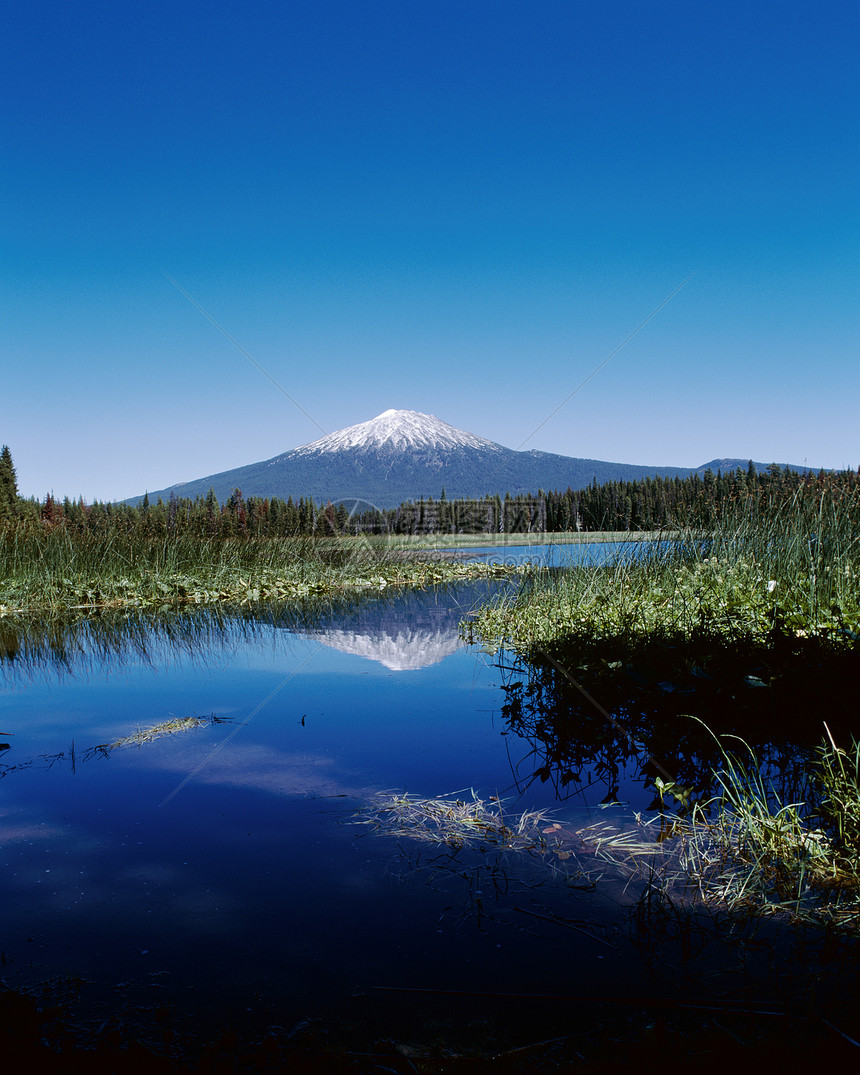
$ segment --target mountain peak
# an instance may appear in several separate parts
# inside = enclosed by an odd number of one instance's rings
[[[315,455],[352,449],[398,451],[413,449],[425,450],[453,449],[465,447],[499,449],[498,445],[446,423],[437,417],[410,410],[388,409],[371,420],[340,430],[294,450],[293,455]]]

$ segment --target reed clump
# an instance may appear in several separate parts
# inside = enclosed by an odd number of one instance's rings
[[[706,903],[718,903],[730,912],[783,913],[793,918],[855,929],[860,925],[860,744],[854,743],[848,752],[835,743],[829,729],[819,750],[817,762],[809,768],[803,797],[784,802],[751,749],[735,736],[732,750],[720,742],[722,762],[715,774],[719,795],[694,805],[684,817],[675,819],[662,832],[664,844],[675,852],[674,873],[668,872],[661,882],[665,888],[671,883],[695,890]]]

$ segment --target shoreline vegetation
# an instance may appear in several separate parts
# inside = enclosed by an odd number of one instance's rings
[[[513,570],[503,565],[485,564],[417,553],[409,555],[383,541],[361,538],[290,537],[280,538],[201,538],[186,534],[157,538],[125,533],[75,534],[64,529],[13,527],[0,532],[0,616],[61,614],[65,612],[131,609],[175,609],[209,606],[240,607],[263,602],[280,602],[345,593],[382,591],[391,586],[420,587],[464,579],[505,577]]]
[[[496,642],[525,653],[536,648],[542,652],[583,642],[623,642],[628,646],[657,639],[678,641],[711,638],[776,645],[779,639],[815,639],[832,646],[854,646],[860,638],[860,484],[832,477],[825,483],[814,483],[765,499],[728,503],[711,528],[660,534],[656,540],[641,542],[634,556],[627,550],[600,565],[573,565],[561,572],[549,568],[532,571],[522,592],[482,611],[472,628],[486,642]]]
[[[510,651],[537,671],[529,684],[515,683],[513,714],[520,715],[542,684],[549,684],[555,736],[564,707],[558,703],[565,692],[582,702],[617,697],[619,680],[636,703],[620,709],[622,724],[633,726],[638,709],[663,695],[666,718],[678,739],[691,740],[691,718],[685,731],[677,721],[704,711],[718,721],[744,714],[743,694],[760,694],[759,712],[783,728],[816,726],[824,737],[789,799],[776,788],[779,773],[769,772],[739,734],[717,738],[719,756],[713,774],[718,792],[709,795],[654,771],[645,776],[659,799],[658,811],[676,819],[668,828],[688,877],[708,899],[718,897],[726,908],[761,913],[781,911],[795,917],[857,931],[860,922],[860,760],[855,711],[846,708],[856,686],[860,651],[860,490],[850,474],[808,483],[769,497],[727,502],[711,528],[623,552],[603,564],[531,571],[516,596],[498,598],[463,626],[464,636],[493,650]],[[829,730],[841,706],[845,746]]]
[[[692,579],[680,579],[676,564],[667,559],[660,582],[660,558],[695,553],[728,532],[725,525],[726,504],[745,514],[751,534],[776,506],[788,516],[793,502],[856,500],[860,483],[858,472],[802,474],[772,466],[762,473],[753,468],[681,479],[609,483],[584,490],[462,500],[420,500],[394,509],[349,512],[344,504],[316,504],[310,499],[244,498],[238,489],[221,505],[213,492],[193,500],[172,496],[169,503],[120,504],[20,497],[10,450],[4,445],[0,454],[0,616],[129,608],[176,608],[219,604],[228,606],[405,585],[420,586],[466,578],[500,577],[513,571],[509,566],[469,563],[455,552],[477,547],[619,541],[638,550],[636,556],[650,571],[566,573],[557,584],[569,587],[568,608],[577,607],[582,630],[604,634],[613,615],[619,630],[641,618],[640,630],[659,634],[670,620],[697,615],[717,631],[735,630],[720,608],[720,588],[729,585],[728,604],[750,583],[759,583],[762,566],[739,561],[733,537],[727,551],[736,577],[727,580],[714,566],[720,550],[698,558]],[[515,612],[520,625],[510,643],[520,647],[526,632],[543,646],[553,641],[544,623],[534,630],[538,608],[546,605],[550,586],[541,581]],[[764,623],[771,602],[763,599],[756,611]],[[480,630],[493,634],[490,618],[483,618]],[[839,605],[838,619],[857,612]],[[778,606],[787,591],[784,586],[775,596]],[[669,584],[677,578],[685,584],[679,591]],[[575,615],[559,626],[571,628]]]

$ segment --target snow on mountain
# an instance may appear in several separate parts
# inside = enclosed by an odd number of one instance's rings
[[[222,503],[238,489],[247,497],[309,498],[324,502],[355,504],[360,501],[382,508],[397,508],[402,502],[439,497],[443,488],[448,498],[481,498],[487,495],[515,495],[546,490],[582,489],[594,482],[629,481],[655,475],[688,477],[692,468],[650,467],[563,456],[537,451],[515,451],[420,412],[390,409],[373,419],[339,431],[265,461],[243,466],[149,493],[150,502],[169,499],[172,492],[184,498],[205,497],[211,488]],[[731,460],[719,460],[696,470],[728,468]]]
[[[294,457],[339,452],[354,449],[367,450],[380,449],[393,452],[412,450],[476,448],[503,451],[501,446],[444,422],[435,416],[408,410],[389,409],[371,420],[341,430],[298,448],[289,454]]]

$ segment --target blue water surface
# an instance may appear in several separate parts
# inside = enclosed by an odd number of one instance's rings
[[[498,657],[462,643],[458,624],[482,601],[518,585],[503,581],[374,597],[297,616],[294,610],[258,609],[171,633],[153,623],[107,643],[101,629],[10,649],[0,665],[0,729],[9,748],[0,757],[0,949],[8,982],[42,982],[58,976],[82,978],[93,995],[110,998],[122,983],[153,991],[204,1027],[243,1019],[261,1027],[339,1011],[379,986],[523,993],[570,992],[572,967],[581,988],[604,993],[651,988],[653,971],[626,919],[636,894],[611,872],[593,888],[565,860],[545,854],[430,845],[368,825],[377,796],[387,791],[432,798],[500,800],[509,816],[545,808],[571,828],[601,819],[595,806],[606,790],[561,801],[552,782],[535,778],[531,745],[514,735],[504,717],[505,692]],[[133,745],[110,745],[171,719],[201,717],[200,726]],[[553,914],[580,923],[575,930],[546,917]]]
[[[642,554],[643,549],[654,549],[654,543],[633,541],[627,542],[608,541],[592,542],[529,542],[525,540],[522,544],[464,547],[460,551],[462,555],[492,563],[501,563],[515,565],[527,563],[544,567],[565,567],[575,565],[598,565],[619,557],[630,557]]]
[[[283,1022],[380,984],[545,988],[560,975],[556,942],[535,942],[514,904],[571,899],[564,876],[540,859],[485,850],[424,873],[424,862],[451,851],[381,835],[360,822],[377,794],[388,789],[428,797],[502,797],[511,811],[558,806],[551,785],[514,781],[513,769],[530,750],[510,737],[501,714],[500,675],[492,657],[459,641],[458,623],[489,590],[474,586],[373,599],[356,608],[322,613],[300,625],[271,611],[242,615],[184,645],[167,644],[157,633],[108,657],[86,643],[66,658],[4,662],[0,725],[10,746],[2,756],[0,839],[1,946],[9,980],[38,980],[69,973],[109,988],[117,982],[157,983],[177,1003],[215,1021],[241,1012]],[[206,719],[198,728],[104,751],[92,750],[166,721],[190,716]],[[600,969],[614,950],[583,937],[566,937],[565,944]],[[508,891],[479,896],[491,866]],[[563,817],[588,817],[583,805],[565,805]],[[477,898],[487,898],[486,916],[475,922]]]

